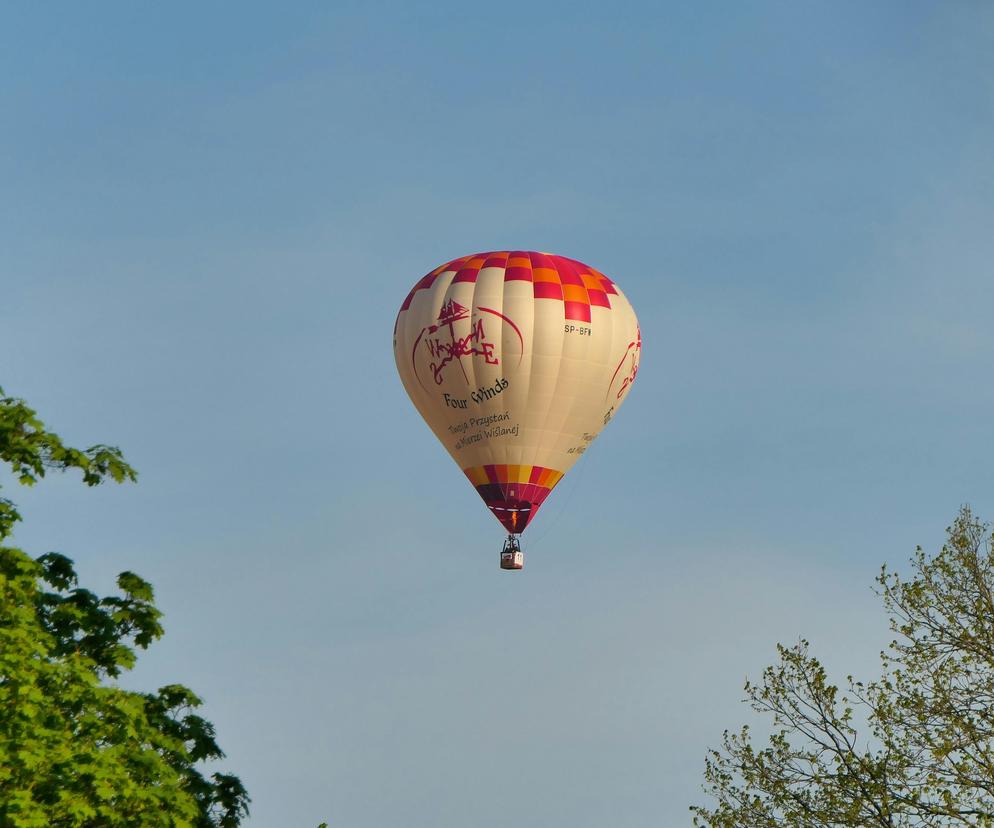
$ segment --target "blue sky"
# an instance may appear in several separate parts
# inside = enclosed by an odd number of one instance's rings
[[[0,384],[34,405],[50,425],[75,444],[118,443],[141,472],[139,486],[86,490],[67,477],[15,495],[26,518],[16,541],[35,555],[55,548],[75,559],[88,587],[110,590],[116,572],[133,568],[155,584],[168,630],[127,680],[137,688],[182,681],[206,697],[206,713],[254,800],[251,826],[605,826],[688,825],[708,746],[749,718],[740,685],[774,658],[774,643],[805,636],[838,674],[872,671],[887,630],[869,584],[881,563],[902,565],[917,543],[934,548],[961,502],[992,518],[994,366],[994,8],[966,0],[948,3],[386,3],[25,5],[0,12]],[[473,250],[544,249],[588,261],[621,284],[640,317],[645,344],[639,380],[624,410],[557,490],[524,537],[528,568],[517,576],[496,569],[501,530],[416,414],[395,375],[389,341],[396,309],[415,280],[437,264]]]

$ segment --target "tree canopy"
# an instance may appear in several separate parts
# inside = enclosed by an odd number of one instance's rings
[[[881,677],[864,683],[849,676],[841,691],[803,640],[791,647],[779,646],[779,663],[766,669],[759,683],[746,683],[747,702],[773,725],[766,746],[755,745],[749,726],[724,734],[722,748],[709,751],[705,769],[705,789],[714,800],[711,806],[692,806],[695,825],[713,828],[820,828],[824,826],[907,828],[951,826],[994,826],[994,539],[989,528],[964,507],[947,533],[947,541],[934,556],[917,549],[907,579],[882,567],[876,585],[895,637],[882,654]]]
[[[119,594],[101,597],[79,586],[71,559],[52,552],[36,558],[5,544],[20,516],[12,500],[0,497],[0,825],[12,827],[97,828],[235,828],[248,813],[249,796],[237,776],[205,770],[204,764],[223,757],[212,724],[195,713],[202,701],[189,689],[177,683],[147,694],[124,690],[113,680],[135,663],[136,653],[164,634],[150,584],[130,571],[118,577]],[[87,486],[107,481],[135,481],[136,474],[117,448],[99,444],[83,450],[66,446],[23,401],[0,393],[0,458],[22,485],[33,485],[52,471],[78,470]]]

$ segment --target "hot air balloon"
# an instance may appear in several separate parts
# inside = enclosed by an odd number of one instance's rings
[[[466,255],[435,268],[414,285],[399,309],[393,339],[396,364],[405,389],[421,415],[509,535],[500,556],[502,569],[522,569],[523,561],[519,538],[553,489],[616,414],[638,373],[641,348],[640,329],[633,309],[611,278],[578,261],[553,254],[524,251],[504,251]]]

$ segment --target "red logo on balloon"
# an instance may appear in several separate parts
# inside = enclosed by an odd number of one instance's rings
[[[425,341],[432,360],[430,367],[436,384],[443,384],[443,370],[451,361],[465,356],[482,355],[487,364],[499,364],[499,359],[493,354],[494,344],[487,342],[482,319],[471,321],[470,332],[464,336],[456,336],[454,329],[455,322],[470,318],[470,310],[450,299],[442,308],[438,317],[438,324],[430,326],[427,330],[429,336]],[[444,328],[448,330],[448,341],[444,337]],[[442,331],[443,336],[431,336]]]
[[[443,383],[445,370],[454,360],[459,366],[468,385],[469,379],[462,361],[463,357],[482,356],[486,364],[496,365],[501,363],[494,351],[495,344],[487,340],[482,314],[489,314],[499,318],[511,326],[518,336],[523,352],[523,341],[520,331],[512,321],[502,314],[492,309],[480,307],[474,313],[451,298],[442,307],[437,318],[437,323],[424,328],[416,339],[412,352],[412,363],[419,381],[424,386],[417,368],[417,353],[423,339],[429,362],[429,367],[436,386]],[[464,320],[469,322],[468,332],[456,334],[456,325]],[[459,325],[461,329],[465,330],[465,325]]]
[[[637,341],[630,342],[612,377],[605,399],[609,396],[623,367],[628,362],[628,369],[622,376],[622,382],[615,398],[620,399],[633,383],[637,375],[640,361],[641,343],[640,328],[637,328]]]

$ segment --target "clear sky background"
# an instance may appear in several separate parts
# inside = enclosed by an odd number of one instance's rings
[[[740,685],[775,658],[774,643],[806,636],[836,674],[872,673],[888,634],[870,583],[884,561],[902,567],[917,543],[934,549],[962,502],[994,518],[994,150],[994,6],[987,2],[445,3],[8,4],[0,14],[0,383],[74,444],[117,443],[140,471],[139,485],[85,490],[71,475],[13,494],[26,518],[15,540],[33,554],[58,549],[76,560],[85,586],[108,591],[117,572],[131,568],[154,582],[168,631],[126,680],[134,688],[182,681],[202,694],[228,760],[253,795],[252,826],[359,828],[681,826],[699,793],[705,751],[726,729],[751,720]],[[393,367],[391,332],[398,305],[421,274],[462,253],[506,248],[550,250],[588,262],[618,280],[640,316],[644,340],[641,374],[624,409],[554,494],[524,537],[528,566],[518,575],[497,570],[502,531],[408,402]]]

